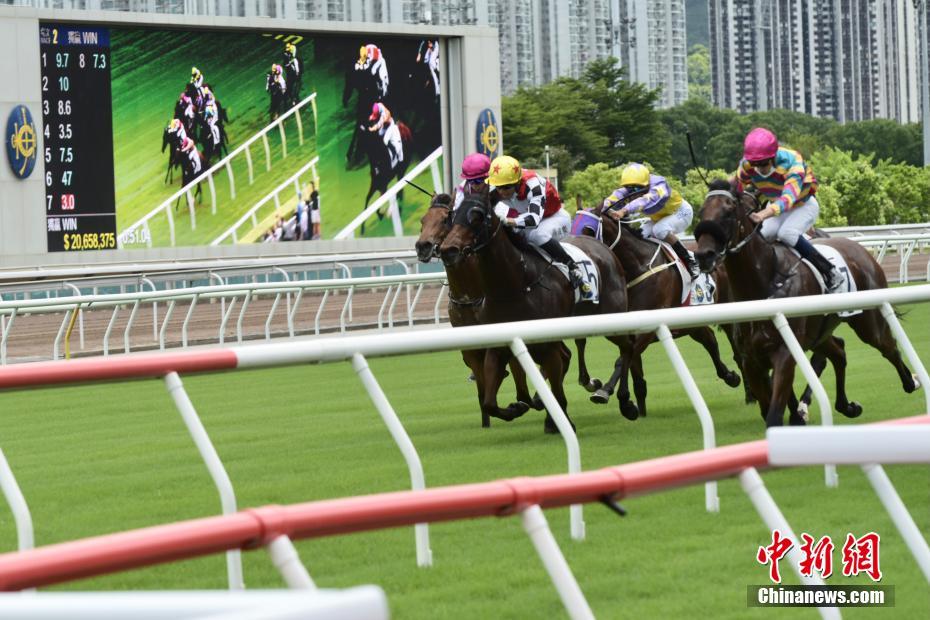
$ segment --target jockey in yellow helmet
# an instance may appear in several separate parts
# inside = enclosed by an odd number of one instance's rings
[[[554,186],[543,176],[532,170],[524,170],[517,159],[504,155],[492,160],[487,183],[492,187],[490,199],[501,222],[526,241],[545,250],[555,260],[568,266],[572,286],[579,289],[584,282],[580,268],[558,242],[569,234],[571,223],[570,217],[563,207],[559,196]],[[580,289],[583,296],[591,293],[587,286]]]

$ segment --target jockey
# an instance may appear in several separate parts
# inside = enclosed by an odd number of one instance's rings
[[[178,144],[182,144],[188,137],[186,131],[182,122],[179,119],[175,118],[169,123],[168,129],[169,134],[175,134],[178,139]]]
[[[491,166],[491,161],[489,157],[481,153],[476,152],[465,157],[462,164],[461,175],[462,181],[455,187],[454,192],[453,210],[457,210],[463,201],[465,196],[471,193],[486,182]]]
[[[803,233],[812,227],[819,214],[819,204],[815,197],[817,182],[810,167],[798,152],[778,144],[777,137],[769,130],[762,128],[751,129],[744,141],[744,153],[736,176],[740,189],[750,185],[757,190],[765,208],[750,214],[750,219],[761,226],[760,234],[769,242],[777,240],[795,249],[822,274],[827,291],[835,288],[840,280],[839,275],[830,261],[816,250]]]
[[[676,190],[671,189],[664,177],[651,174],[646,166],[636,163],[627,165],[621,176],[621,186],[603,201],[603,208],[609,216],[616,220],[642,213],[649,218],[641,227],[644,237],[652,237],[669,243],[676,254],[689,271],[692,279],[697,278],[700,272],[696,262],[681,243],[677,236],[685,232],[693,217],[693,208]]]
[[[187,154],[191,162],[194,175],[198,175],[201,171],[201,162],[199,153],[193,140],[189,137],[185,137],[181,144],[181,152]]]
[[[272,64],[266,88],[266,90],[271,90],[272,84],[276,84],[280,89],[282,93],[286,92],[286,82],[281,65],[275,63]]]
[[[183,110],[183,115],[188,118],[192,119],[195,117],[195,113],[192,98],[185,93],[181,93],[179,100],[181,106]]]
[[[389,152],[392,168],[394,168],[399,162],[403,160],[403,149],[402,138],[398,126],[393,120],[390,110],[383,103],[377,102],[372,105],[372,111],[368,122],[373,123],[367,130],[371,132],[378,132]]]
[[[498,203],[494,210],[501,219],[503,225],[514,230],[524,240],[545,250],[554,260],[565,264],[568,268],[572,288],[580,288],[582,294],[590,294],[590,289],[585,285],[581,269],[558,242],[569,233],[571,222],[554,187],[543,177],[534,171],[524,169],[515,158],[508,156],[499,156],[492,161],[487,183],[492,187],[491,196],[492,204]],[[506,214],[501,213],[506,209]]]
[[[439,54],[438,41],[429,39],[422,42],[416,58],[417,63],[423,62],[427,67],[430,72],[434,88],[434,93],[437,98],[440,94],[440,87],[438,71],[439,71]]]
[[[389,78],[385,59],[379,47],[373,44],[367,44],[361,46],[359,51],[360,55],[356,67],[367,69],[370,73],[378,82],[380,98],[385,100],[388,92]]]
[[[190,82],[199,90],[203,87],[204,79],[202,74],[200,70],[196,67],[192,67],[191,71],[191,75]]]

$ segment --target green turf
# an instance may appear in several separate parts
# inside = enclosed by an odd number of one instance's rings
[[[113,28],[111,32],[114,153],[118,229],[122,231],[173,195],[182,186],[177,172],[173,184],[165,184],[167,155],[161,153],[163,129],[171,119],[174,103],[190,76],[191,66],[197,65],[230,115],[228,130],[231,151],[268,124],[268,95],[265,91],[265,76],[272,62],[279,62],[283,41],[258,32],[186,31]],[[278,130],[269,133],[272,161],[272,171],[265,171],[265,154],[260,141],[251,148],[255,177],[249,186],[246,158],[240,155],[231,162],[236,182],[236,198],[231,196],[225,171],[214,176],[218,205],[217,214],[211,215],[209,189],[204,185],[204,195],[196,214],[196,230],[192,230],[184,200],[175,215],[176,246],[206,245],[223,233],[258,201],[316,155],[320,156],[319,172],[323,237],[333,237],[362,210],[369,185],[368,164],[348,170],[344,156],[355,126],[351,116],[342,106],[343,75],[346,59],[329,54],[318,58],[314,40],[305,37],[298,43],[305,74],[300,97],[317,92],[317,119],[308,105],[301,112],[306,141],[298,146],[297,124],[291,119],[285,123],[288,157],[283,159]],[[429,199],[410,190],[401,198],[405,233],[413,234]],[[150,224],[155,247],[169,245],[168,216],[158,216]],[[366,231],[366,237],[394,234],[389,222],[378,223],[374,218]],[[433,191],[429,171],[417,178],[420,185]],[[409,153],[410,169],[419,161],[420,153]],[[403,110],[394,110],[396,117],[411,123]],[[345,46],[357,50],[357,42],[346,40]],[[340,48],[329,38],[327,50]]]
[[[38,545],[217,513],[220,502],[163,384],[153,381],[3,393],[2,446],[32,510]],[[228,470],[242,508],[409,488],[405,464],[348,363],[338,363],[184,378],[186,387]],[[747,609],[746,585],[766,583],[767,569],[754,561],[757,546],[770,543],[770,534],[734,480],[720,483],[721,513],[706,514],[702,485],[621,502],[630,512],[623,520],[597,505],[586,506],[587,541],[570,541],[567,509],[549,510],[546,516],[597,618],[762,617],[815,618],[812,609]],[[434,568],[416,568],[412,527],[299,542],[300,556],[319,585],[333,588],[373,582],[385,588],[395,618],[516,618],[565,617],[560,602],[517,518],[462,521],[431,526]],[[515,422],[481,430],[473,385],[456,352],[369,361],[420,453],[429,487],[566,471],[566,452],[560,438],[542,434],[542,415],[533,411]],[[860,536],[871,530],[881,534],[882,584],[896,586],[896,608],[880,610],[844,609],[844,617],[930,618],[927,584],[858,467],[840,467],[840,488],[825,489],[821,466],[763,474],[768,487],[795,531],[842,541],[848,531]],[[568,386],[570,411],[577,425],[585,470],[701,448],[701,432],[695,415],[660,346],[652,346],[645,357],[650,407],[649,417],[631,423],[620,417],[614,405],[595,407],[577,385]],[[924,413],[924,392],[904,395],[892,367],[843,327],[837,332],[847,339],[850,396],[864,404],[865,413],[854,424]],[[729,389],[714,377],[705,354],[690,342],[678,341],[714,417],[719,445],[758,439],[764,430],[756,407],[742,404],[742,390]],[[225,559],[219,555],[68,584],[66,589],[221,588],[225,585]],[[925,536],[930,535],[930,478],[925,467],[899,466],[886,469]],[[264,551],[244,553],[245,578],[249,587],[282,587]],[[930,307],[914,307],[903,322],[922,359],[930,360]],[[590,366],[606,374],[613,354],[602,340],[589,345]],[[15,549],[15,531],[7,508],[0,509],[0,549]],[[871,583],[834,574],[827,583],[841,585]],[[787,562],[781,563],[786,584],[798,583]],[[834,569],[840,574],[841,551],[834,551]],[[504,399],[514,394],[509,380],[502,391]],[[832,395],[832,372],[824,384]],[[835,413],[836,424],[851,423]]]

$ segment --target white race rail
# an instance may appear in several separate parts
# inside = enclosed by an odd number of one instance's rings
[[[267,195],[257,203],[234,224],[220,236],[212,241],[210,245],[218,245],[230,237],[233,244],[238,243],[238,229],[248,221],[251,221],[253,229],[258,227],[259,223],[257,215],[258,210],[273,199],[276,212],[280,207],[279,194],[292,183],[298,195],[302,194],[300,179],[308,170],[312,169],[311,178],[318,179],[317,166],[320,157],[314,157],[294,174],[280,184]]]
[[[365,358],[507,346],[513,351],[556,422],[566,444],[569,473],[581,472],[580,452],[575,433],[532,360],[525,353],[525,343],[658,331],[661,337],[667,330],[704,325],[769,320],[854,309],[879,308],[924,388],[923,414],[930,412],[930,377],[895,316],[891,304],[930,302],[930,285],[850,293],[635,312],[399,333],[320,338],[310,340],[125,357],[22,364],[0,368],[0,389],[96,380],[161,376],[188,371],[201,372],[352,360],[366,390],[384,418],[406,461],[414,488],[424,480],[419,458],[395,413],[367,365]],[[700,415],[707,406],[687,367],[673,364],[698,414],[704,435],[704,449],[715,448],[711,416]],[[25,504],[15,502],[22,496],[11,473],[0,480],[18,527],[25,523],[32,526]],[[424,525],[416,535],[418,565],[427,566],[432,560]],[[571,536],[578,539],[585,534],[580,505],[571,507]],[[667,337],[662,341],[674,364],[678,356],[675,342]],[[706,494],[706,508],[713,512],[719,506],[710,486]],[[809,362],[793,346],[790,350],[803,369]],[[823,423],[828,424],[826,409],[830,406],[818,397]],[[818,378],[810,376],[816,391],[823,391]],[[177,384],[171,386],[177,399],[184,386]],[[759,484],[748,478],[743,483],[756,488]],[[836,483],[827,470],[827,485]],[[784,337],[794,338],[790,331],[780,330]]]
[[[250,185],[254,180],[253,164],[250,148],[252,144],[261,139],[264,147],[266,170],[271,171],[271,152],[267,134],[275,128],[279,129],[282,142],[283,156],[286,157],[286,139],[283,122],[293,115],[297,123],[300,145],[304,143],[303,126],[299,111],[308,104],[313,103],[314,117],[316,119],[316,107],[315,102],[316,92],[307,97],[250,138],[226,156],[179,190],[140,219],[119,233],[118,242],[120,248],[124,247],[125,239],[137,235],[146,240],[149,249],[153,244],[149,222],[163,211],[167,215],[169,227],[170,245],[175,246],[175,225],[172,205],[182,197],[186,197],[192,230],[196,228],[196,217],[194,200],[192,192],[200,182],[207,180],[211,195],[211,213],[216,214],[217,205],[215,187],[213,177],[221,168],[226,168],[232,198],[235,198],[235,181],[231,163],[235,157],[244,152],[247,162]],[[140,235],[140,229],[146,232]]]
[[[354,237],[355,231],[359,228],[386,203],[390,203],[389,214],[392,218],[394,235],[398,237],[403,236],[403,227],[396,197],[399,192],[407,188],[408,182],[423,173],[429,166],[431,170],[432,178],[434,188],[440,188],[442,184],[438,160],[442,155],[444,149],[440,146],[420,162],[415,167],[364,210],[333,238],[337,240],[346,239]]]

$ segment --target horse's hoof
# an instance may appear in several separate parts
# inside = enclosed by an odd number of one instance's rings
[[[647,412],[646,407],[643,403],[643,405],[638,405],[639,413],[639,417],[643,418],[647,417]]]
[[[620,411],[622,415],[626,418],[631,421],[636,420],[639,416],[639,412],[638,408],[634,403],[630,402],[620,403]]]
[[[756,403],[758,401],[752,393],[747,391],[744,396],[744,401],[747,405]]]
[[[593,393],[599,390],[603,387],[602,381],[596,378],[591,378],[586,384],[582,384],[585,390],[590,393]]]
[[[803,417],[799,415],[789,415],[789,426],[807,426],[807,420]]]
[[[379,221],[383,220],[384,216],[384,213],[380,210],[382,209],[378,209],[376,212]]]
[[[468,376],[467,381],[470,382],[474,382],[476,381],[476,377],[474,373],[472,373]]]
[[[531,405],[534,410],[540,411],[545,409],[545,405],[541,398],[538,394],[534,394]]]
[[[805,423],[809,421],[809,408],[807,403],[802,401],[799,404],[797,408],[797,413],[800,418],[804,420]]]
[[[518,401],[510,404],[506,410],[514,415],[513,420],[525,414],[530,408],[530,406],[523,402]]]
[[[909,391],[906,387],[905,390],[908,393],[914,392],[922,387],[919,377],[916,373],[912,373],[912,377],[913,387]]]
[[[723,379],[728,387],[735,388],[741,385],[741,377],[737,372],[733,371],[728,371]]]
[[[856,418],[860,416],[863,410],[861,405],[854,401],[848,404],[844,411],[840,411],[843,415],[849,418]]]
[[[597,389],[589,398],[592,403],[599,404],[605,404],[609,402],[610,394],[606,390],[602,389]]]

